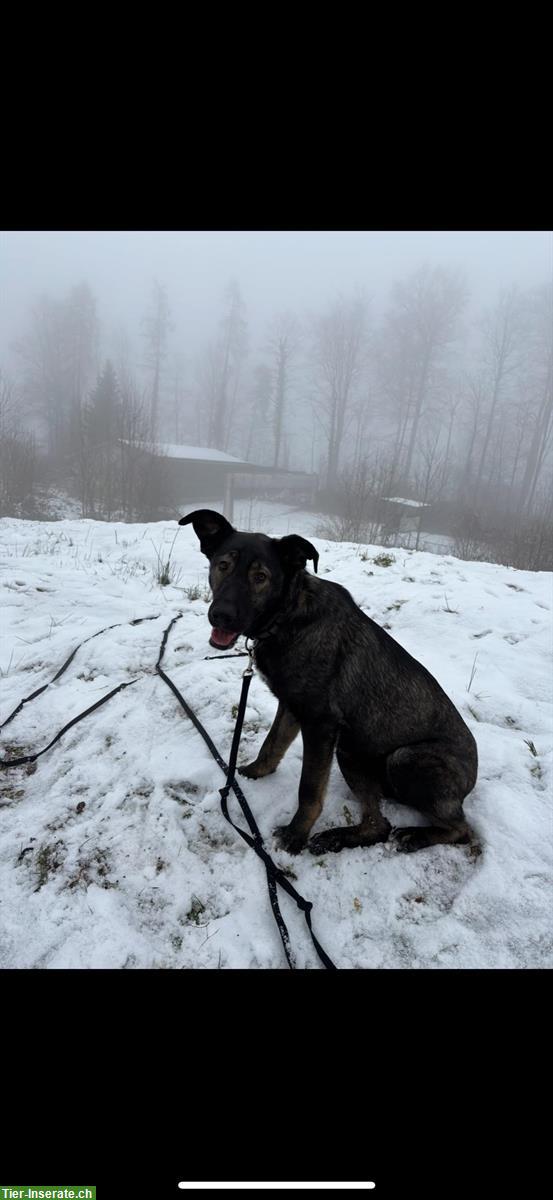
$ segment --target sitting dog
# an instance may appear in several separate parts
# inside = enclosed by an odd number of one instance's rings
[[[297,534],[278,538],[235,530],[222,514],[209,510],[198,510],[180,519],[179,524],[192,524],[210,564],[209,579],[213,597],[208,613],[212,631],[209,644],[221,649],[231,647],[241,633],[253,640],[256,665],[279,702],[274,722],[254,762],[240,768],[241,774],[255,780],[274,771],[299,731],[304,745],[297,811],[289,824],[274,831],[280,847],[295,855],[305,847],[317,854],[387,841],[392,827],[379,808],[384,795],[421,811],[431,824],[394,830],[400,848],[411,852],[438,843],[467,843],[471,835],[461,807],[477,778],[477,747],[472,733],[433,676],[383,629],[363,613],[344,586],[318,578],[304,569],[309,559],[317,572],[318,553],[311,543]],[[363,807],[360,824],[329,829],[309,839],[311,828],[321,814],[334,752],[344,778]]]

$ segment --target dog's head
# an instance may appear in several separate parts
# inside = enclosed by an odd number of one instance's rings
[[[212,629],[210,644],[220,649],[232,647],[241,633],[253,637],[262,630],[277,611],[294,576],[305,567],[307,560],[312,560],[317,571],[318,553],[308,541],[297,535],[291,535],[278,539],[259,533],[238,532],[221,514],[211,510],[197,510],[180,519],[179,524],[184,525],[191,523],[200,542],[200,548],[210,562],[209,580],[214,599],[207,613]]]

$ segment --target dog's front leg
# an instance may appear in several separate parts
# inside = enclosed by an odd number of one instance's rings
[[[255,760],[238,768],[240,774],[252,779],[260,778],[274,772],[292,742],[299,732],[300,726],[292,714],[280,701],[270,730]]]
[[[305,847],[312,827],[322,811],[337,735],[336,728],[328,726],[302,723],[301,728],[303,744],[303,764],[299,788],[298,809],[289,825],[276,828],[274,832],[278,844],[292,854],[297,854]]]

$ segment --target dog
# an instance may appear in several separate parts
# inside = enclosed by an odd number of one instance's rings
[[[274,830],[278,845],[294,856],[306,848],[317,854],[387,841],[393,828],[379,808],[384,796],[419,810],[431,823],[427,826],[394,829],[399,850],[414,851],[440,843],[468,843],[472,836],[461,806],[478,778],[476,741],[456,708],[430,672],[362,611],[344,586],[317,577],[318,550],[299,534],[274,539],[265,534],[237,531],[220,513],[202,508],[183,517],[178,524],[191,524],[210,563],[209,580],[213,597],[207,616],[212,627],[210,645],[228,650],[242,633],[253,641],[255,664],[279,702],[274,722],[255,760],[239,768],[240,774],[255,780],[274,772],[295,737],[302,732],[303,756],[297,810],[290,823]],[[334,754],[346,782],[363,807],[360,824],[328,829],[310,838],[311,829],[321,813]],[[315,575],[304,569],[312,561]]]

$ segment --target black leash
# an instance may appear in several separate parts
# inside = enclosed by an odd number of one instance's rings
[[[300,895],[283,872],[273,861],[264,846],[262,837],[243,791],[235,779],[236,764],[249,687],[253,675],[252,656],[249,652],[249,664],[243,673],[243,681],[236,724],[231,749],[229,764],[227,765],[207,732],[176,686],[163,670],[161,664],[169,634],[174,624],[183,614],[179,613],[172,620],[163,635],[155,670],[169,687],[204,740],[215,760],[226,774],[226,783],[220,790],[222,812],[226,819],[262,860],[265,865],[270,902],[290,969],[296,968],[287,927],[282,916],[278,902],[277,883],[292,898],[303,913],[317,954],[326,969],[337,969],[313,933],[311,918],[312,903]],[[6,769],[31,763],[51,748],[73,726],[111,699],[114,695],[139,681],[136,679],[119,685],[65,725],[44,748],[36,753],[9,760],[0,759],[0,768]],[[72,652],[53,679],[27,697],[23,698],[13,711],[0,725],[0,730],[10,723],[26,704],[40,695],[66,671],[79,649],[90,640],[125,623],[121,622],[105,628],[83,640]],[[235,824],[228,812],[228,793],[233,789],[250,829],[248,833]],[[136,625],[144,621],[157,619],[157,615],[131,620],[130,625]],[[242,651],[233,655],[216,657],[243,657]]]
[[[128,687],[137,682],[137,679],[121,684],[83,712],[74,718],[62,728],[47,746],[37,753],[10,760],[0,759],[0,767],[5,768],[10,768],[30,763],[34,761],[48,750],[73,726],[109,700],[118,692]]]
[[[220,790],[222,812],[228,822],[264,862],[271,905],[283,944],[284,950],[289,967],[295,970],[295,964],[290,944],[289,934],[278,904],[277,883],[283,888],[303,913],[316,951],[326,969],[338,969],[326,953],[313,932],[311,918],[312,903],[300,895],[283,872],[273,861],[264,846],[262,837],[243,791],[235,779],[235,772],[239,745],[249,689],[253,672],[251,661],[243,674],[243,681],[238,712],[228,766],[224,761],[212,740],[192,709],[188,705],[175,685],[162,669],[161,664],[168,636],[172,627],[182,614],[177,614],[164,633],[156,668],[158,672],[170,688],[202,737],[216,761],[227,776],[225,785]],[[228,795],[231,788],[235,793],[250,830],[250,835],[233,822],[228,811]],[[223,657],[239,657],[239,654]]]
[[[120,691],[137,682],[136,679],[119,685],[83,712],[75,717],[60,730],[44,749],[33,754],[10,760],[0,759],[0,768],[8,768],[24,765],[33,762],[48,750],[73,726],[105,703]],[[122,622],[105,628],[83,640],[74,650],[53,678],[26,698],[23,698],[13,711],[0,725],[0,730],[10,723],[26,704],[36,698],[61,677],[67,669],[80,648],[89,641],[112,629],[128,623]],[[158,619],[159,615],[134,619],[128,624],[135,625],[148,620]]]

